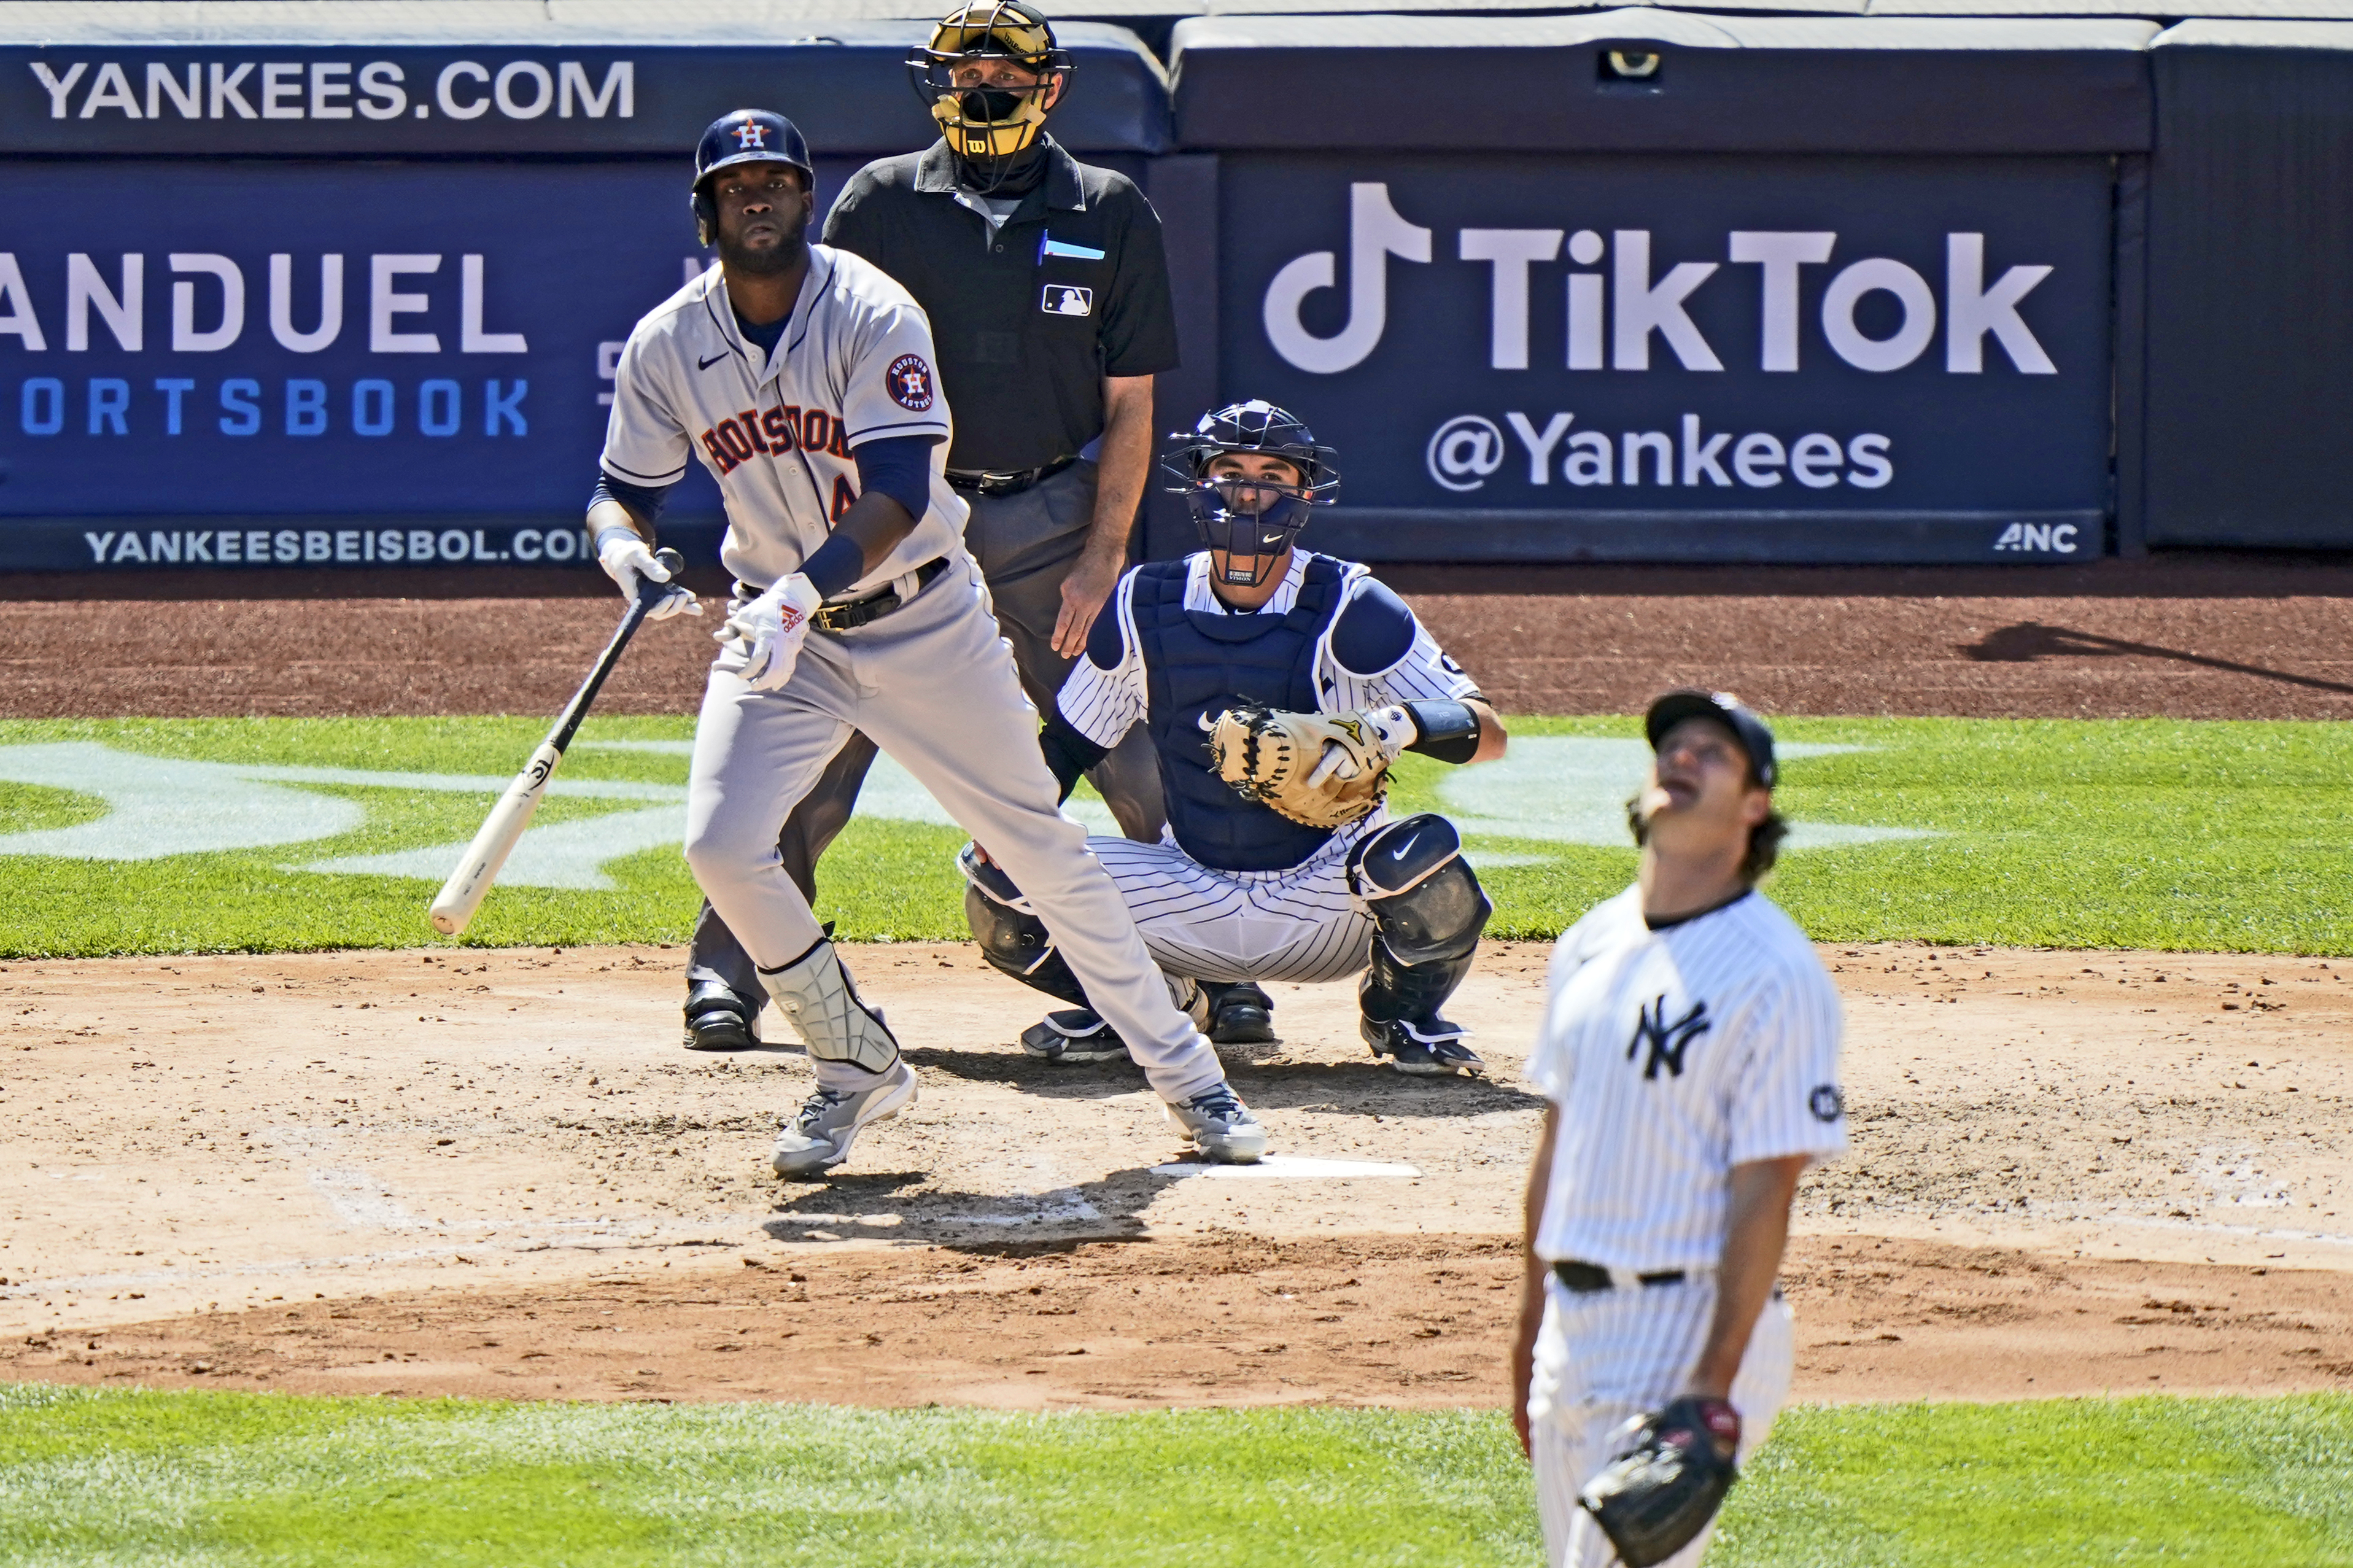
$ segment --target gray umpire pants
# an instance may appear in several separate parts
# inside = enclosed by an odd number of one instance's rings
[[[1051,635],[1061,606],[1060,585],[1076,561],[1092,522],[1098,465],[1082,461],[1018,494],[996,497],[965,494],[972,508],[965,541],[984,576],[1000,633],[1010,645],[1024,694],[1041,715],[1049,713],[1074,661],[1054,652]],[[877,748],[866,735],[853,730],[784,825],[777,847],[784,872],[806,900],[815,904],[815,868],[823,853],[847,824]],[[1166,819],[1156,758],[1143,726],[1138,726],[1088,776],[1128,839],[1158,842]],[[697,920],[689,952],[688,985],[719,981],[755,1006],[765,998],[754,966],[732,931],[706,899]]]

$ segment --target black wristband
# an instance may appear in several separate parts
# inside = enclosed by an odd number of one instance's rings
[[[802,563],[801,572],[807,577],[823,599],[831,599],[844,592],[865,574],[863,552],[859,544],[846,534],[835,533]]]
[[[1478,750],[1482,730],[1476,715],[1466,704],[1451,701],[1415,700],[1401,705],[1416,724],[1419,737],[1406,748],[1447,763],[1461,764],[1471,761]]]

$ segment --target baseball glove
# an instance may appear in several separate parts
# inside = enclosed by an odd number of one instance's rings
[[[1300,823],[1330,830],[1357,821],[1376,809],[1385,795],[1390,755],[1378,734],[1357,714],[1325,715],[1277,711],[1253,705],[1227,710],[1219,716],[1209,733],[1213,771],[1240,794]]]
[[[1684,1397],[1630,1424],[1615,1457],[1584,1487],[1578,1500],[1613,1543],[1626,1568],[1645,1568],[1672,1557],[1706,1528],[1736,1478],[1741,1420],[1730,1404],[1715,1399]]]

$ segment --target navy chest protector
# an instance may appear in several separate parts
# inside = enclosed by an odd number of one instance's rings
[[[1309,560],[1296,604],[1286,613],[1230,614],[1188,610],[1183,606],[1188,570],[1185,561],[1155,563],[1137,568],[1131,603],[1147,681],[1149,732],[1156,748],[1168,821],[1176,843],[1204,866],[1238,871],[1276,870],[1301,863],[1331,840],[1330,832],[1289,821],[1265,806],[1241,798],[1212,772],[1208,726],[1227,708],[1251,703],[1286,711],[1314,713],[1320,707],[1314,683],[1315,650],[1341,606],[1345,571],[1339,563],[1319,556]]]

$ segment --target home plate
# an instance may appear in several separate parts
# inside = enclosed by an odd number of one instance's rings
[[[1179,1162],[1151,1167],[1152,1174],[1171,1178],[1203,1177],[1228,1180],[1316,1180],[1362,1178],[1419,1178],[1421,1173],[1412,1165],[1271,1155],[1251,1164]]]

